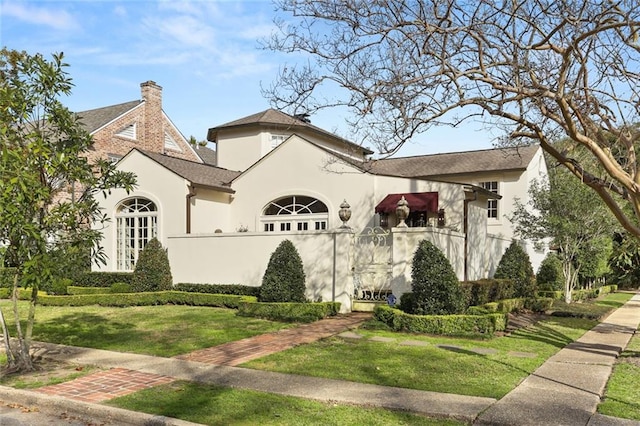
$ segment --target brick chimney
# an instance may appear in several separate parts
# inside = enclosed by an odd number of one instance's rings
[[[162,109],[162,87],[158,85],[153,81],[147,81],[141,84],[141,93],[144,104],[143,131],[143,141],[144,149],[159,153],[164,153],[164,131]]]

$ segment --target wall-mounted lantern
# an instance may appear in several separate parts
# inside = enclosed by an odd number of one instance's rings
[[[442,208],[438,210],[437,222],[437,226],[439,227],[443,227],[446,225],[445,212],[444,208]]]

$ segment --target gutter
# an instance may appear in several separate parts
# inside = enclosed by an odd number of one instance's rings
[[[189,184],[188,188],[189,190],[188,194],[186,196],[186,234],[190,234],[191,232],[191,200],[196,194],[196,189],[194,184]]]

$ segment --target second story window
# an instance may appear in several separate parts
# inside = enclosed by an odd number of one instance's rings
[[[498,212],[498,199],[491,199],[493,200],[488,200],[487,211],[488,218],[495,219],[499,219]],[[499,187],[497,181],[487,181],[479,183],[485,189],[494,193],[499,194]]]

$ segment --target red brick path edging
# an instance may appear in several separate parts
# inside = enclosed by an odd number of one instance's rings
[[[186,354],[177,356],[176,358],[185,360],[217,365],[234,366],[274,353],[279,352],[303,344],[309,343],[337,334],[354,327],[371,318],[371,313],[351,313],[351,314],[325,318],[325,319],[272,333],[264,334],[217,346],[196,351]]]
[[[115,368],[107,371],[92,374],[67,382],[35,389],[36,392],[59,396],[79,401],[94,403],[99,403],[109,399],[122,396],[155,386],[173,382],[175,379],[171,377],[146,373],[120,368]]]

